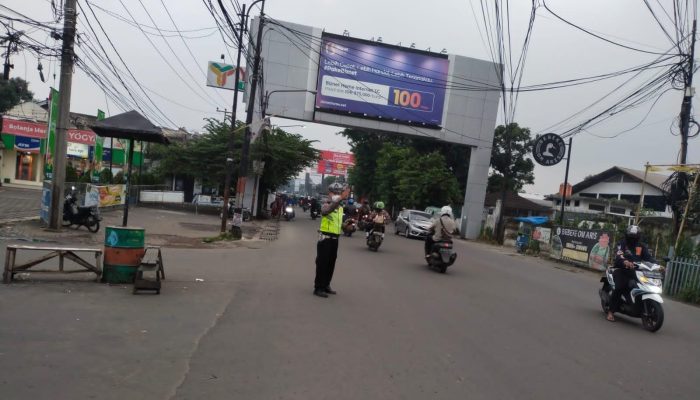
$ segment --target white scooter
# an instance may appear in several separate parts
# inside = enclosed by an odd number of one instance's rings
[[[635,262],[635,279],[629,281],[631,292],[623,295],[619,312],[635,318],[641,318],[644,329],[654,333],[662,327],[664,321],[663,300],[661,296],[662,290],[662,279],[661,266],[654,263],[646,262]],[[612,273],[615,268],[607,267],[606,276],[601,278],[603,285],[599,292],[602,308],[606,314],[609,310],[610,297],[615,286]]]

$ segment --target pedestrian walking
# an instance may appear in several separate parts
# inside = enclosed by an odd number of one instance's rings
[[[343,190],[343,186],[338,183],[334,183],[329,186],[329,193],[327,201],[321,207],[321,221],[317,245],[316,268],[316,273],[313,294],[320,297],[327,298],[329,294],[336,294],[330,285],[334,272],[338,249],[338,242],[342,229],[343,208],[339,206],[341,201],[348,198],[350,193],[349,187]]]

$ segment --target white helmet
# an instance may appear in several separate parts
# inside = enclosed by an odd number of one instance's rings
[[[441,217],[443,215],[447,215],[451,217],[451,219],[453,215],[452,208],[448,205],[441,207],[440,213]]]

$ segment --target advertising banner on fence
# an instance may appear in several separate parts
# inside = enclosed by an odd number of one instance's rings
[[[353,114],[359,116],[435,126],[441,125],[445,95],[445,84],[450,63],[446,56],[392,46],[324,33],[322,39],[317,85],[316,108]]]
[[[535,240],[540,241],[538,242],[549,244],[551,237],[551,228],[536,226],[532,234],[532,239]]]
[[[98,186],[99,194],[99,207],[111,206],[124,204],[125,198],[125,185],[109,185],[105,186]]]
[[[577,228],[555,227],[551,243],[551,251],[550,255],[554,258],[586,265],[591,268],[598,270],[605,270],[612,250],[613,243],[609,243],[612,239],[612,234],[606,231]]]

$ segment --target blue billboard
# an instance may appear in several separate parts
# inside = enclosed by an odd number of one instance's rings
[[[449,62],[447,56],[328,34],[323,34],[317,83],[316,110],[345,113],[357,116],[430,126],[441,126]]]

